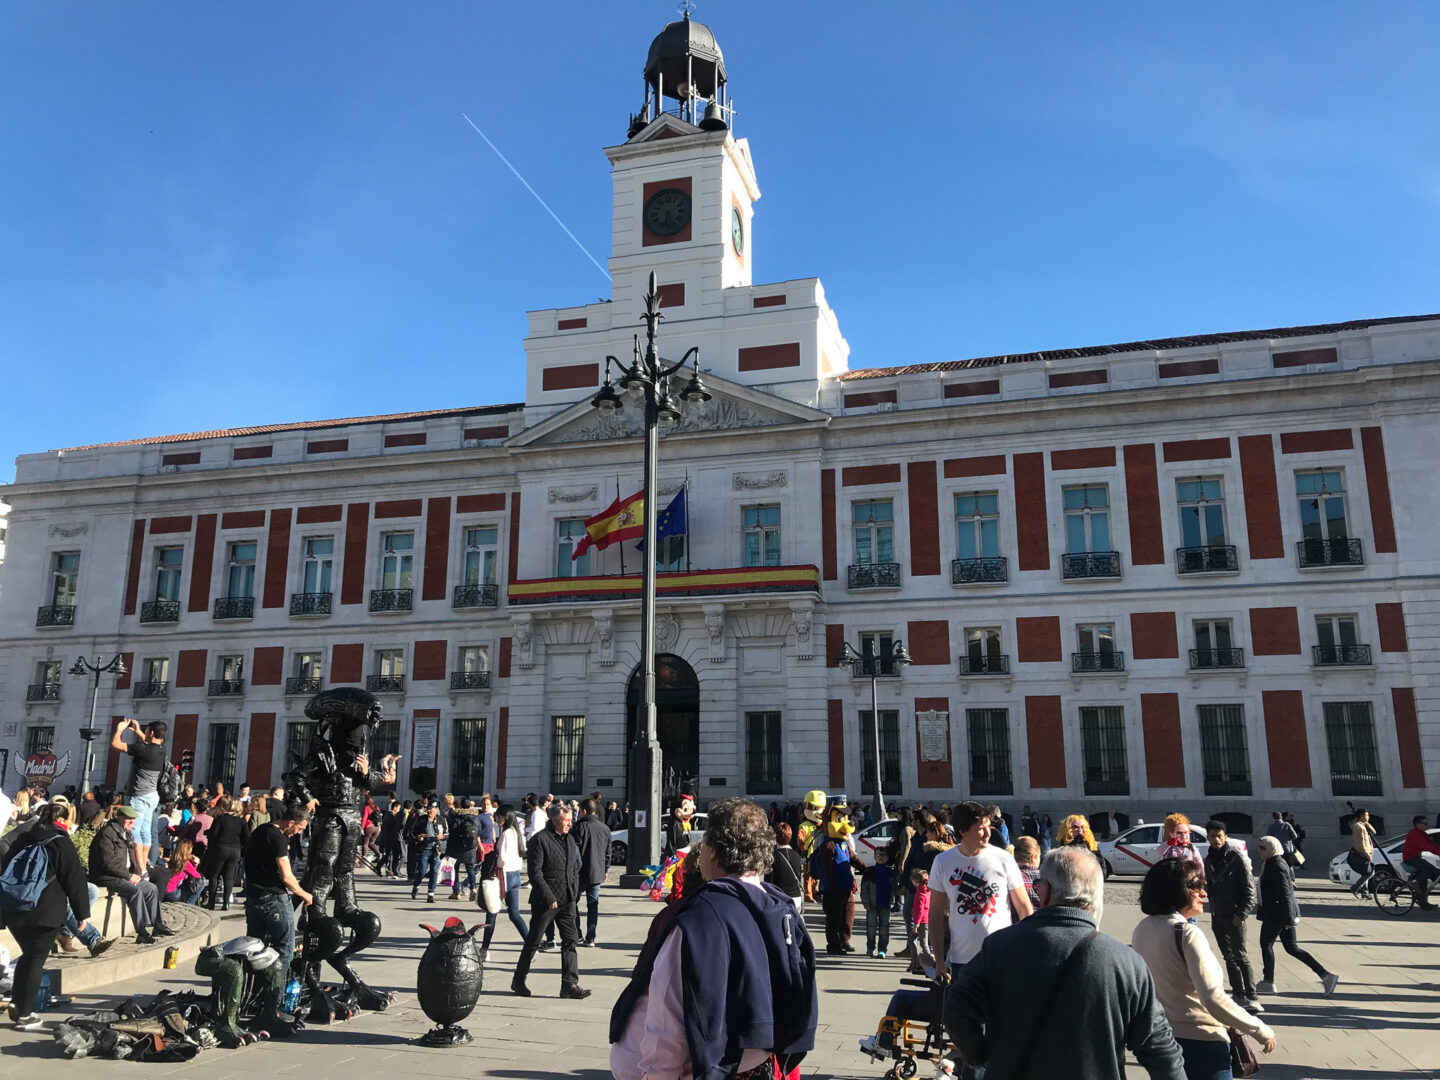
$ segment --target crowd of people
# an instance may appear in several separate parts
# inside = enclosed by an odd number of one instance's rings
[[[1204,847],[1183,813],[1164,818],[1162,854],[1140,885],[1141,919],[1127,946],[1100,932],[1105,876],[1096,840],[1128,827],[1119,814],[1038,816],[1026,805],[1016,822],[995,805],[914,806],[903,813],[899,830],[862,865],[854,836],[869,823],[866,809],[816,791],[785,807],[729,798],[711,804],[703,841],[689,842],[693,798],[677,804],[664,845],[677,864],[670,895],[652,923],[631,979],[611,1015],[614,1076],[787,1077],[813,1044],[817,1021],[816,960],[805,922],[808,904],[818,902],[826,954],[849,956],[860,917],[869,958],[900,957],[932,980],[930,991],[897,990],[886,1012],[906,1020],[943,1024],[963,1076],[1120,1075],[1127,1051],[1154,1077],[1225,1080],[1247,1037],[1267,1054],[1277,1046],[1262,999],[1276,992],[1275,945],[1311,970],[1328,996],[1340,979],[1300,944],[1295,872],[1303,863],[1304,832],[1278,811],[1256,842],[1259,877],[1220,819],[1206,822]],[[34,907],[5,919],[22,952],[14,974],[11,1019],[23,1030],[40,1025],[29,1008],[51,949],[100,955],[114,942],[99,936],[91,918],[103,890],[124,901],[140,945],[168,936],[165,901],[228,909],[242,887],[247,933],[274,947],[287,964],[295,954],[297,909],[313,902],[302,884],[310,808],[276,790],[164,789],[163,730],[126,723],[114,735],[134,761],[126,791],[17,798],[0,842],[0,867],[19,865],[44,849],[52,870]],[[561,998],[584,999],[577,949],[597,944],[613,829],[628,825],[628,808],[594,794],[576,803],[533,793],[511,808],[488,795],[365,800],[357,865],[410,884],[412,900],[473,902],[485,913],[481,957],[486,964],[503,913],[523,943],[509,989],[527,998],[534,956],[559,945]],[[1355,893],[1366,894],[1375,830],[1364,810],[1354,814]],[[255,1026],[279,1037],[295,1031],[274,994],[260,1005]],[[1407,862],[1434,848],[1419,817],[1406,844]],[[1246,946],[1250,918],[1259,921],[1260,979],[1256,979]],[[896,1049],[884,1032],[861,1045],[877,1057]],[[1215,951],[1197,925],[1208,904]]]

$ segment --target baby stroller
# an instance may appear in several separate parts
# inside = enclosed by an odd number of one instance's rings
[[[860,1039],[861,1051],[878,1062],[893,1060],[893,1064],[885,1074],[885,1080],[910,1080],[919,1072],[919,1061],[934,1062],[936,1080],[956,1075],[956,1053],[945,1032],[941,1014],[946,984],[930,980],[901,979],[902,986],[919,989],[897,991],[892,997],[875,1035]]]

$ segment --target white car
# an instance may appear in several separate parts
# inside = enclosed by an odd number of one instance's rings
[[[871,825],[853,835],[857,860],[866,868],[875,865],[875,851],[892,843],[899,835],[903,825],[900,820],[891,818]]]
[[[1124,876],[1142,876],[1161,859],[1165,845],[1163,841],[1163,824],[1156,823],[1134,826],[1124,831],[1112,840],[1101,841],[1098,846],[1107,880],[1111,875]],[[1190,827],[1192,841],[1203,857],[1208,847],[1208,838],[1204,829],[1192,823]],[[1248,856],[1246,842],[1228,837],[1228,846]]]
[[[628,858],[628,828],[626,829],[613,831],[611,835],[610,858],[610,866],[625,866]],[[692,845],[703,840],[706,828],[707,815],[703,813],[695,813],[691,819],[690,825],[689,838]],[[662,819],[662,836],[670,821],[670,814],[665,814]]]
[[[1375,870],[1371,882],[1377,886],[1383,879],[1401,874],[1400,865],[1406,833],[1375,842],[1372,857]],[[1335,856],[1329,864],[1329,880],[1352,888],[1358,876],[1348,865],[1348,849]],[[1440,843],[1440,827],[1427,831],[1431,840]],[[1438,860],[1429,853],[1422,853],[1432,864]]]

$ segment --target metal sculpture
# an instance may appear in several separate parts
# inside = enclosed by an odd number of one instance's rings
[[[391,1003],[391,995],[370,989],[355,973],[349,959],[373,943],[382,931],[379,915],[360,909],[355,898],[353,867],[361,838],[361,810],[368,792],[395,781],[395,762],[387,755],[379,769],[372,769],[366,752],[368,737],[379,725],[383,711],[374,695],[355,687],[339,687],[320,691],[306,705],[305,715],[318,724],[304,761],[283,776],[288,792],[311,808],[311,838],[303,885],[314,897],[304,919],[303,979],[310,992],[310,1021],[322,1023],[348,1018],[358,1009],[382,1011]],[[320,986],[320,963],[327,962],[344,980],[346,987],[333,995]]]
[[[482,988],[483,970],[481,953],[474,936],[485,924],[479,923],[467,931],[459,917],[449,917],[440,930],[420,924],[432,937],[419,962],[417,972],[417,996],[424,1013],[438,1025],[419,1040],[422,1045],[434,1047],[451,1047],[471,1042],[473,1037],[457,1024],[473,1011]]]

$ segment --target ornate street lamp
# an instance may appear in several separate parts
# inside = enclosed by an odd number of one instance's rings
[[[872,707],[873,748],[875,768],[874,819],[877,823],[886,820],[886,811],[883,796],[881,739],[877,681],[881,674],[882,660],[875,651],[876,639],[870,638],[864,642],[864,655],[857,653],[848,642],[844,642],[842,652],[831,661],[838,668],[856,669],[856,665],[863,664],[862,671],[868,671],[871,689]],[[898,676],[912,661],[902,642],[897,641],[893,644],[889,661],[894,672]]]
[[[591,402],[603,417],[611,417],[624,408],[624,402],[610,376],[611,364],[623,370],[618,390],[643,401],[644,442],[642,603],[641,608],[641,659],[642,669],[641,720],[629,757],[626,788],[632,812],[626,875],[632,882],[645,865],[659,865],[661,848],[661,790],[663,763],[657,732],[655,657],[656,585],[656,524],[655,501],[659,425],[678,421],[683,407],[699,408],[711,398],[698,372],[698,347],[691,347],[678,362],[670,363],[658,355],[657,324],[662,319],[657,278],[653,271],[649,276],[643,316],[647,329],[647,343],[642,353],[636,337],[632,364],[627,368],[613,356],[606,356],[606,380]],[[680,392],[678,406],[672,392],[672,380],[693,360],[692,374]],[[644,812],[644,825],[636,819]]]
[[[107,663],[98,654],[93,662],[80,656],[68,671],[72,676],[83,677],[93,674],[92,695],[89,726],[80,730],[80,735],[85,744],[80,791],[82,795],[88,790],[88,780],[92,762],[91,743],[104,733],[95,725],[101,674],[112,673],[119,679],[128,673],[121,654],[116,653]]]

